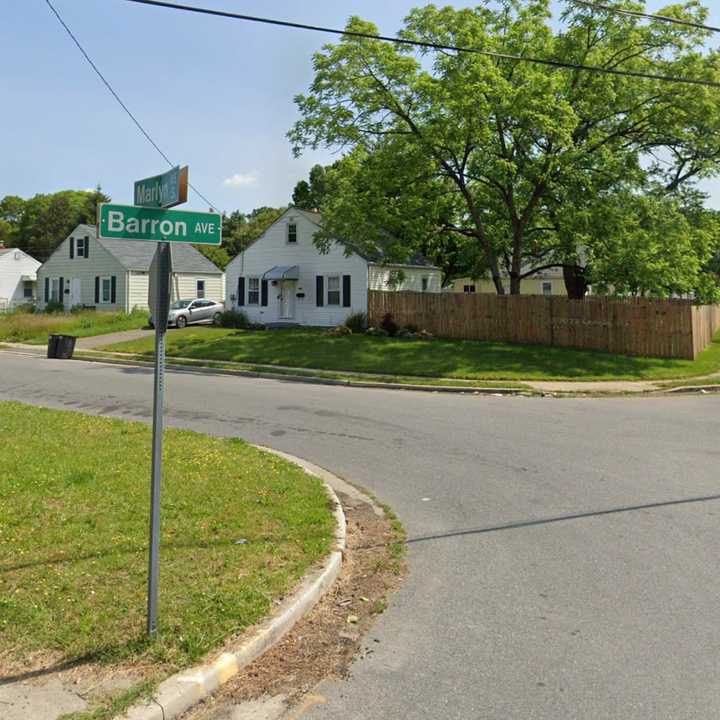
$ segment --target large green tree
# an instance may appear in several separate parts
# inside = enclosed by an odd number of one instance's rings
[[[720,150],[720,92],[716,89],[627,76],[561,69],[474,53],[422,50],[347,35],[314,56],[315,77],[309,92],[296,98],[301,117],[289,133],[296,154],[308,147],[343,148],[349,155],[328,178],[334,198],[323,207],[327,232],[343,230],[343,235],[398,249],[409,242],[448,244],[476,268],[491,275],[498,293],[519,293],[521,279],[548,267],[563,266],[568,270],[568,284],[579,296],[584,292],[586,264],[602,237],[588,222],[603,206],[633,210],[627,194],[647,197],[648,208],[669,207],[681,215],[696,180],[717,174]],[[552,25],[548,0],[501,0],[465,10],[429,5],[411,12],[398,36],[408,39],[620,70],[718,80],[718,52],[703,48],[708,35],[700,29],[590,9],[568,0],[559,27]],[[672,267],[702,268],[702,257],[693,254],[695,243],[684,243],[679,257],[671,235],[660,238]],[[664,14],[702,22],[708,13],[694,0],[662,10]],[[375,35],[375,25],[352,17],[347,29]],[[638,220],[658,229],[649,210]],[[673,286],[667,277],[652,292]],[[642,3],[607,2],[642,9]],[[623,245],[619,245],[614,262],[618,266]],[[346,215],[354,205],[354,223]],[[699,282],[699,270],[689,273]],[[607,242],[600,254],[607,259]],[[685,276],[676,284],[687,287]]]
[[[6,245],[17,246],[43,262],[47,259],[61,241],[65,239],[75,226],[81,223],[96,224],[97,204],[111,200],[99,187],[93,191],[82,191],[66,190],[51,194],[38,194],[29,199],[25,200],[17,196],[5,196],[0,202],[0,240]]]

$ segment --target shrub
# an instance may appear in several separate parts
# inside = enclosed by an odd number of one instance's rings
[[[262,323],[254,323],[254,322],[248,324],[247,329],[252,330],[267,330],[266,326]]]
[[[361,333],[365,331],[367,327],[367,315],[361,311],[348,316],[344,322],[344,326],[351,330],[354,333]]]
[[[397,334],[399,328],[396,322],[395,322],[391,313],[386,313],[383,318],[380,327],[386,332],[388,336],[393,337]]]
[[[51,314],[64,312],[64,307],[63,303],[57,300],[51,300],[46,303],[45,309],[45,313]]]
[[[75,304],[77,305],[73,305],[70,309],[70,313],[75,314],[82,312],[85,310],[84,306],[81,304]]]
[[[228,328],[245,329],[249,328],[250,324],[248,317],[243,311],[233,310],[228,310],[221,313],[218,322],[221,327]]]
[[[16,306],[12,312],[20,314],[34,314],[37,310],[37,306],[33,303],[25,303]]]
[[[418,326],[412,323],[407,323],[409,324],[404,325],[402,329],[403,330],[409,333],[418,334],[419,330]]]
[[[338,337],[347,335],[352,334],[353,331],[345,325],[338,325],[338,326],[328,329],[327,334],[333,336],[338,336]]]
[[[387,337],[388,335],[387,331],[380,327],[370,327],[366,332],[367,335],[377,337]]]

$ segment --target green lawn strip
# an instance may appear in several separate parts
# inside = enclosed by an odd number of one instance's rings
[[[147,326],[148,318],[147,312],[137,311],[129,313],[105,311],[83,311],[72,313],[28,313],[14,312],[0,315],[0,340],[32,344],[45,344],[50,334],[65,334],[80,337],[93,336],[140,328]]]
[[[225,361],[310,368],[339,372],[364,372],[388,376],[446,378],[499,381],[548,380],[658,380],[705,375],[720,370],[720,335],[695,361],[623,356],[600,352],[554,347],[460,340],[410,340],[375,337],[359,334],[336,337],[317,329],[299,329],[264,331],[233,330],[211,327],[194,327],[168,333],[167,354],[171,356],[217,361]],[[133,353],[151,357],[153,353],[153,339],[149,338],[104,346],[105,350]]]
[[[412,376],[411,377],[336,373],[324,371],[314,371],[239,363],[225,363],[172,357],[170,364],[230,371],[266,373],[277,375],[338,380],[349,383],[372,382],[395,384],[434,386],[450,386],[491,389],[514,389],[532,391],[529,386],[514,382],[497,382],[477,380],[466,380],[454,378],[432,378]],[[74,353],[77,359],[95,359],[134,362],[150,362],[151,356],[139,354],[115,354],[111,352],[95,351],[83,351]]]
[[[32,653],[47,651],[68,660],[134,663],[168,672],[195,662],[230,636],[261,620],[311,566],[330,551],[335,522],[322,483],[293,465],[236,439],[219,439],[184,430],[167,430],[163,487],[159,641],[150,644],[144,636],[151,433],[145,424],[2,402],[0,406],[0,434],[3,438],[0,471],[0,642],[6,661],[18,663]]]

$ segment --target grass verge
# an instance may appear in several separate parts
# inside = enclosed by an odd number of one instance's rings
[[[510,389],[532,391],[529,386],[514,382],[502,381],[477,381],[452,378],[437,378],[347,374],[316,370],[306,370],[240,363],[225,363],[214,361],[193,360],[188,358],[171,358],[170,364],[192,367],[215,369],[240,373],[244,372],[263,373],[292,377],[313,378],[339,380],[350,384],[369,381],[382,383],[420,385],[433,387],[452,386],[491,389]],[[100,351],[82,351],[74,353],[77,359],[92,359],[133,362],[150,362],[151,358],[146,355],[125,353],[121,355]]]
[[[18,667],[27,658],[45,654],[57,661],[122,662],[167,672],[196,661],[228,637],[259,621],[314,563],[330,550],[335,523],[322,483],[295,466],[236,439],[218,439],[187,431],[168,430],[165,443],[159,640],[149,643],[144,635],[151,430],[143,424],[2,402],[0,406],[0,434],[4,439],[0,473],[0,667]]]
[[[553,347],[516,345],[465,340],[406,340],[374,337],[358,334],[336,337],[316,329],[299,329],[264,331],[231,330],[207,326],[168,332],[167,356],[214,361],[310,368],[333,372],[364,372],[386,377],[444,378],[480,381],[568,380],[658,380],[705,375],[720,370],[720,334],[696,361],[622,356],[599,352]],[[153,340],[149,338],[106,346],[101,349],[153,357]]]
[[[74,313],[30,313],[14,312],[0,315],[0,339],[9,342],[21,342],[31,344],[45,344],[50,334],[64,334],[85,337],[141,328],[147,325],[149,315],[144,311],[134,311],[130,313],[103,311],[82,311]]]

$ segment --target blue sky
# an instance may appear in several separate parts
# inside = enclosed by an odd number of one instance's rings
[[[64,18],[112,84],[171,159],[190,166],[190,179],[220,210],[249,210],[260,205],[287,205],[294,186],[315,162],[327,162],[332,156],[321,151],[293,159],[285,134],[297,116],[292,96],[305,90],[312,79],[311,54],[330,38],[318,34],[274,28],[135,5],[116,0],[52,0]],[[0,6],[0,92],[4,98],[0,172],[0,197],[15,193],[24,197],[67,188],[88,189],[99,183],[117,202],[132,202],[132,181],[164,171],[166,166],[105,89],[42,0],[3,0]],[[394,34],[417,0],[236,0],[187,0],[188,3],[340,27],[350,15],[358,14],[375,22],[383,33]],[[712,206],[720,208],[720,180],[707,185]],[[712,1],[711,21],[720,25],[720,8]],[[204,208],[204,202],[191,193],[187,207]],[[650,0],[647,7],[653,12],[667,3]],[[458,0],[449,4],[468,7],[475,3]]]

